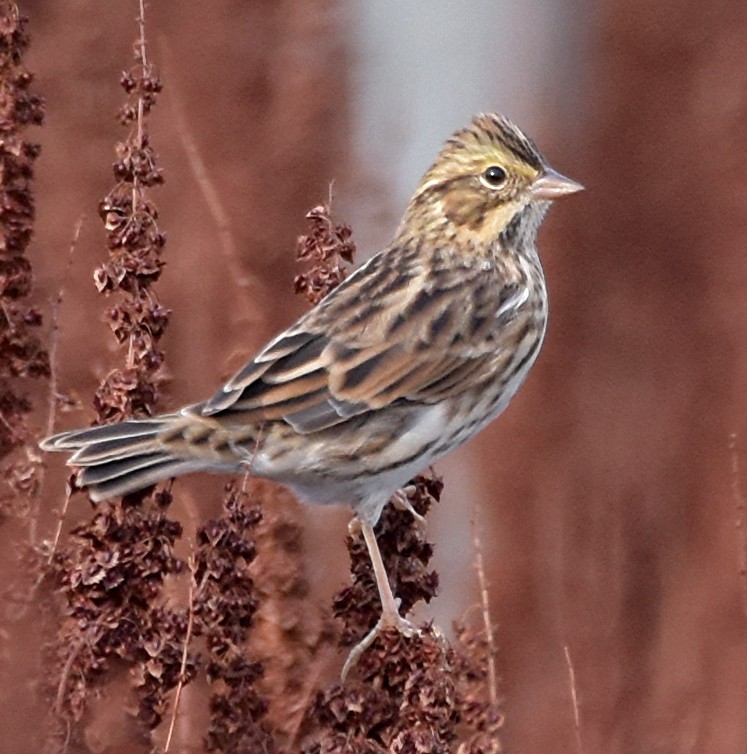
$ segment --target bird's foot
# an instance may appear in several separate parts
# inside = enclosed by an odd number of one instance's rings
[[[379,634],[383,631],[392,628],[398,631],[408,638],[420,633],[415,625],[401,616],[397,610],[393,614],[385,612],[374,627],[350,652],[343,667],[341,675],[341,682],[344,684],[351,669],[356,665],[363,654],[373,643]],[[399,607],[399,600],[396,600],[397,607]]]

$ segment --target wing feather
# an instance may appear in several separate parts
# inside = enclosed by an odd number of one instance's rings
[[[219,393],[198,408],[204,414],[230,422],[285,421],[300,433],[308,433],[336,425],[356,415],[402,401],[430,403],[445,399],[491,375],[505,358],[499,333],[528,318],[526,287],[474,264],[423,264],[417,253],[388,250],[372,259],[286,332],[276,338],[226,384]]]

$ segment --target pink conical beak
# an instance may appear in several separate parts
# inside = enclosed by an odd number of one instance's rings
[[[546,200],[553,200],[563,196],[583,190],[583,186],[575,181],[566,177],[550,168],[545,168],[542,174],[534,181],[529,190],[533,199]]]

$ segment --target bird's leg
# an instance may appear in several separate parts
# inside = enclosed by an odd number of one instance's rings
[[[357,663],[361,655],[373,642],[381,630],[390,627],[394,628],[406,636],[411,636],[416,632],[416,628],[399,614],[399,600],[394,597],[378,545],[372,524],[362,519],[354,519],[355,524],[351,523],[351,528],[360,528],[367,546],[373,569],[382,607],[382,614],[379,620],[372,630],[351,651],[343,667],[341,678],[343,684],[349,672]]]
[[[396,508],[409,512],[413,517],[421,532],[425,529],[426,524],[426,520],[424,516],[417,512],[410,501],[410,495],[416,491],[415,485],[409,485],[396,491],[390,500]]]
[[[382,606],[382,615],[379,622],[379,627],[395,627],[403,633],[411,633],[413,629],[412,624],[399,615],[399,600],[394,597],[388,578],[372,525],[365,521],[361,521],[361,528],[369,553]]]

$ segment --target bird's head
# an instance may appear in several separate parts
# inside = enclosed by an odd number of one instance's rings
[[[486,247],[503,233],[528,205],[536,205],[539,210],[544,209],[551,200],[581,190],[583,186],[551,169],[536,145],[508,120],[495,114],[482,114],[475,117],[469,126],[455,133],[444,146],[435,162],[425,175],[410,202],[398,234],[418,237],[430,233],[437,233],[445,243],[468,244],[473,247]]]

